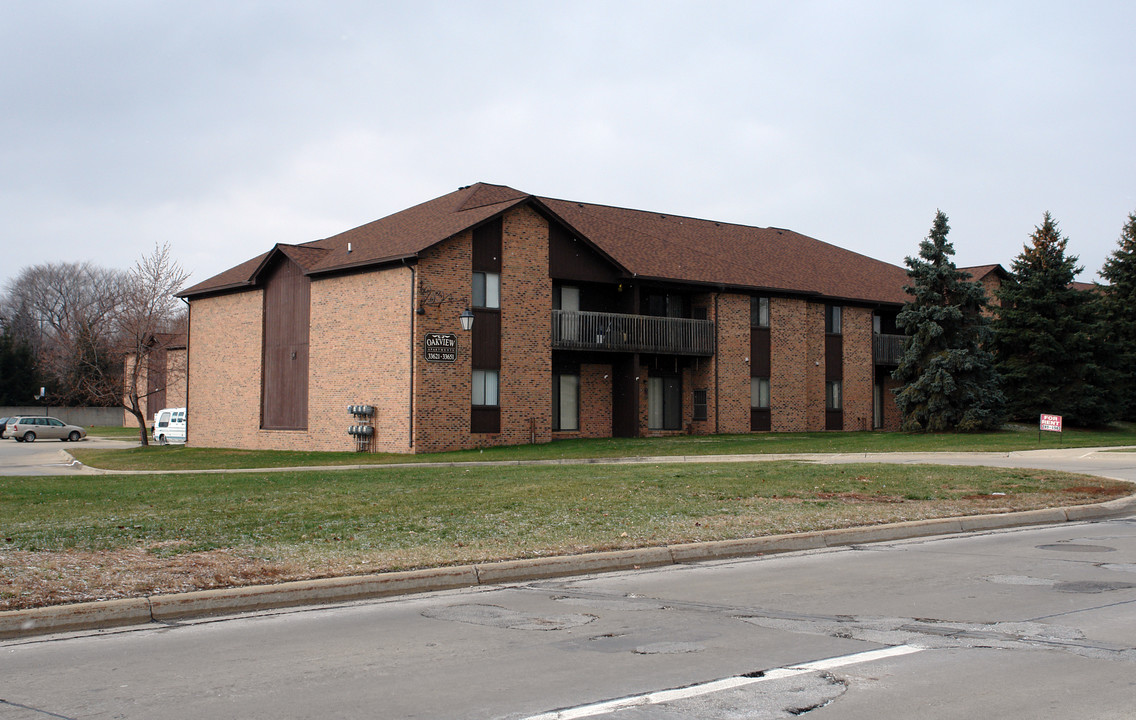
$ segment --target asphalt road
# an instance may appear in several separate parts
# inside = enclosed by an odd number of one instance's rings
[[[83,718],[570,718],[784,718],[798,716],[845,719],[1018,717],[1041,718],[1131,718],[1136,695],[1136,518],[925,539],[460,591],[188,623],[0,642],[0,719]],[[1136,481],[1136,454],[1067,451],[1029,458],[1028,465],[1087,471]]]
[[[788,718],[812,706],[811,718],[1131,718],[1136,689],[1136,521],[1131,518],[784,555],[446,593],[226,619],[0,643],[0,718],[394,718]],[[614,710],[594,704],[678,688],[687,689],[659,702]],[[896,654],[864,659],[861,653],[878,650]],[[829,665],[804,665],[833,657]]]
[[[67,456],[66,450],[78,448],[126,448],[139,446],[137,441],[97,438],[88,437],[76,443],[53,440],[38,440],[32,443],[22,443],[10,438],[0,439],[0,475],[38,476],[49,475],[94,474],[94,472],[75,462],[73,458]]]

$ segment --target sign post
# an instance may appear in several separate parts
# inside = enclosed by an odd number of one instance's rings
[[[1042,431],[1057,432],[1062,437],[1062,424],[1063,418],[1059,415],[1041,414],[1039,426],[1039,442],[1040,444]]]

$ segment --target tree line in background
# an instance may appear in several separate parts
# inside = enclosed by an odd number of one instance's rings
[[[168,245],[160,245],[128,270],[107,269],[88,263],[51,263],[28,267],[7,284],[0,298],[0,405],[28,405],[126,407],[145,425],[138,399],[146,395],[144,372],[147,357],[154,349],[155,334],[185,332],[185,313],[174,295],[188,276],[171,257]],[[124,377],[124,360],[129,354],[138,359]],[[42,386],[47,397],[37,397]]]
[[[983,287],[954,265],[946,214],[937,212],[929,235],[921,244],[918,256],[905,258],[911,284],[905,288],[911,297],[896,320],[906,336],[902,357],[893,377],[903,384],[896,391],[896,402],[902,416],[902,428],[911,431],[971,431],[997,428],[1007,420],[1036,422],[1041,414],[1061,414],[1070,425],[1099,426],[1118,419],[1136,420],[1136,214],[1129,215],[1117,245],[1099,274],[1108,284],[1096,284],[1091,289],[1077,288],[1073,279],[1083,269],[1067,251],[1068,241],[1048,211],[1035,229],[994,298],[986,298]]]

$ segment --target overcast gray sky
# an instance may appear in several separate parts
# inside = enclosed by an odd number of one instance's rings
[[[78,259],[121,268],[166,240],[195,283],[282,242],[299,243],[331,235],[478,181],[504,184],[535,194],[762,226],[785,227],[892,263],[915,253],[938,208],[949,214],[958,265],[1012,262],[1047,209],[1053,213],[1092,280],[1115,244],[1128,213],[1136,211],[1136,43],[1136,2],[672,2],[504,2],[289,2],[114,0],[6,0],[0,10],[0,212],[3,218],[0,284],[32,263]]]

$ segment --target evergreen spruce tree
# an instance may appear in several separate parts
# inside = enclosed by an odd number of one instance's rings
[[[901,361],[892,376],[904,384],[896,392],[896,403],[903,417],[902,428],[909,431],[975,431],[995,428],[1002,423],[1004,401],[994,367],[994,357],[985,347],[990,332],[982,310],[986,304],[982,285],[967,280],[967,275],[958,270],[952,260],[954,249],[948,239],[948,217],[940,211],[936,214],[930,234],[920,245],[919,257],[905,259],[912,284],[904,289],[914,298],[905,304],[897,319],[897,324],[906,334]]]
[[[1106,351],[1094,293],[1077,290],[1072,285],[1074,278],[1083,268],[1077,266],[1077,257],[1066,255],[1068,239],[1061,234],[1050,213],[1046,212],[1041,225],[1037,227],[1022,252],[1014,261],[1011,276],[998,293],[1002,306],[994,326],[998,370],[1002,376],[1010,415],[1017,420],[1036,422],[1041,413],[1060,414],[1072,425],[1102,425],[1117,416],[1116,398],[1107,396],[1108,370],[1103,357]]]
[[[1105,331],[1112,350],[1112,366],[1117,374],[1115,386],[1121,417],[1128,420],[1136,420],[1136,214],[1130,214],[1118,242],[1119,246],[1107,259],[1099,275],[1109,283],[1099,288]]]

